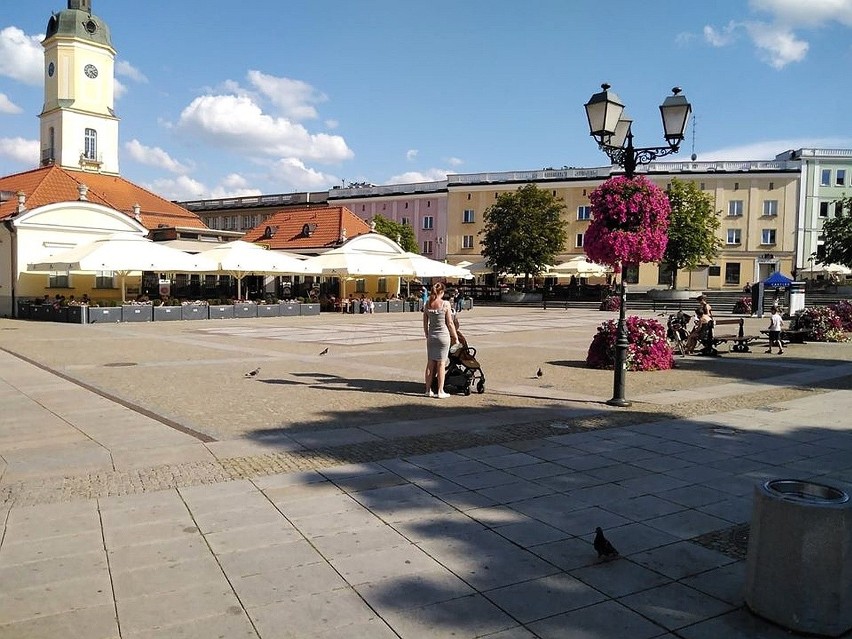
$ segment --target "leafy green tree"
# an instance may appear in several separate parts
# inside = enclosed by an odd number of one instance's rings
[[[667,264],[672,274],[672,288],[677,289],[677,276],[680,269],[692,270],[703,264],[712,263],[718,255],[723,243],[716,234],[721,223],[719,213],[714,210],[712,197],[699,189],[695,182],[673,179],[667,193],[671,208],[669,219],[668,240],[662,263]]]
[[[513,193],[504,193],[498,197],[496,202],[484,212],[484,228],[480,233],[483,247],[482,252],[487,264],[499,272],[524,274],[526,279],[543,271],[563,249],[567,234],[567,222],[560,216],[565,206],[562,200],[554,196],[550,190],[543,190],[532,184],[527,184]]]
[[[841,215],[824,221],[822,232],[823,244],[825,253],[820,262],[826,264],[838,264],[852,268],[852,197],[844,197],[839,200],[842,211]]]
[[[413,227],[399,223],[384,217],[380,215],[376,215],[373,219],[375,223],[375,231],[399,243],[404,250],[409,252],[420,253]]]

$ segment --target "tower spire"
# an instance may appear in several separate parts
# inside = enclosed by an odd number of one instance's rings
[[[68,0],[68,9],[72,9],[85,11],[91,14],[91,0]]]

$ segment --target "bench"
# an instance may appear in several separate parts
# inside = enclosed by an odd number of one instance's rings
[[[736,352],[750,352],[750,343],[758,339],[758,336],[744,334],[744,318],[734,318],[730,319],[714,319],[709,323],[705,334],[702,340],[704,347],[698,354],[702,355],[715,356],[720,355],[716,347],[720,345],[728,342],[732,343],[731,351]],[[738,325],[738,331],[736,335],[715,335],[715,327],[720,325]]]

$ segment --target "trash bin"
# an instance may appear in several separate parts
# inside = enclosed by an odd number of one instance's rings
[[[852,503],[847,493],[841,489],[808,481],[791,479],[775,479],[755,487],[752,518],[747,556],[746,603],[754,613],[793,631],[838,637],[852,628]]]

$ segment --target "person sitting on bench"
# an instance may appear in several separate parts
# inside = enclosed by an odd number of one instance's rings
[[[692,330],[687,339],[684,351],[688,354],[693,354],[695,347],[699,341],[702,341],[712,318],[709,313],[705,313],[700,306],[696,311],[695,325]]]

